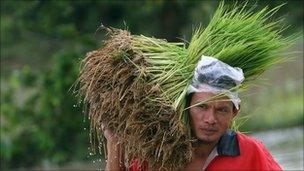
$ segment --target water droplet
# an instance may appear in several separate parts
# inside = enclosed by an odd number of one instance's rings
[[[86,128],[83,129],[86,130]]]
[[[107,162],[107,160],[104,161]]]
[[[94,163],[97,161],[93,160],[93,164]]]
[[[76,108],[78,106],[74,104],[73,107]]]
[[[98,159],[99,162],[101,162],[101,159]]]
[[[92,156],[94,154],[90,152],[89,155]]]
[[[83,119],[83,123],[87,122],[86,121],[86,116],[84,116]]]

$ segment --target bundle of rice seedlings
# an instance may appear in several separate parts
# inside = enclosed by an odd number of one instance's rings
[[[180,127],[179,123],[178,114],[174,109],[168,99],[160,96],[162,90],[152,77],[151,72],[158,72],[153,70],[159,65],[156,62],[153,68],[146,56],[144,56],[143,52],[137,49],[135,42],[144,46],[146,42],[155,43],[155,47],[149,47],[159,54],[163,53],[164,58],[171,55],[181,52],[185,53],[185,49],[177,44],[142,36],[131,36],[128,31],[113,29],[109,29],[109,38],[105,43],[104,47],[96,51],[89,52],[82,63],[82,69],[79,79],[81,86],[80,90],[84,93],[84,101],[89,104],[88,110],[92,127],[97,133],[101,134],[101,124],[105,123],[108,128],[115,131],[125,149],[126,163],[135,158],[147,160],[151,166],[162,167],[165,169],[171,169],[180,167],[190,160],[191,147],[189,143],[185,128]],[[165,60],[159,60],[160,65],[164,65]]]
[[[101,127],[102,123],[115,132],[124,149],[126,163],[135,158],[148,162],[150,167],[165,170],[175,170],[183,167],[191,160],[192,152],[190,128],[185,110],[185,98],[188,86],[192,79],[194,70],[202,55],[215,57],[232,66],[242,68],[246,78],[243,88],[263,72],[273,65],[284,61],[279,52],[290,44],[291,38],[284,38],[280,35],[283,29],[279,27],[282,20],[274,21],[268,21],[280,7],[269,10],[265,8],[257,12],[252,9],[247,10],[237,5],[231,6],[226,6],[221,2],[214,16],[206,28],[198,27],[194,32],[188,49],[184,43],[172,43],[165,40],[148,37],[141,35],[131,35],[129,31],[110,28],[108,30],[108,37],[102,48],[88,53],[82,62],[81,70],[78,81],[80,82],[80,91],[84,97],[84,101],[88,104],[88,113],[91,120],[91,127],[96,131],[99,141],[102,134]]]

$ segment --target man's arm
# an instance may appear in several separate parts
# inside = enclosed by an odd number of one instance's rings
[[[118,141],[118,139],[114,133],[108,129],[103,127],[104,133],[104,135],[107,141],[107,150],[108,154],[107,155],[106,166],[105,170],[108,171],[122,171],[126,170],[125,167],[123,160],[124,158],[122,151],[123,151],[121,146]]]

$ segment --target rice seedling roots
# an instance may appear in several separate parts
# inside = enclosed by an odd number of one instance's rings
[[[85,101],[88,105],[88,114],[91,121],[91,127],[96,133],[99,140],[102,135],[101,125],[102,123],[116,134],[120,142],[124,148],[125,162],[129,164],[132,159],[137,158],[142,162],[147,161],[150,167],[162,170],[175,170],[179,168],[183,168],[191,159],[191,155],[192,149],[186,128],[179,121],[178,114],[169,103],[160,98],[161,91],[158,86],[149,82],[150,77],[145,69],[148,65],[143,54],[139,51],[132,50],[132,36],[128,31],[115,29],[110,29],[108,34],[109,38],[104,43],[104,47],[88,53],[82,62],[80,76],[79,74],[80,89]]]

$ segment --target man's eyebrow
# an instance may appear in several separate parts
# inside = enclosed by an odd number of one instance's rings
[[[225,103],[223,104],[219,104],[218,108],[219,107],[222,107],[233,108],[233,104],[228,103],[230,104]]]
[[[233,107],[227,105],[224,105],[216,107],[218,108],[222,108],[229,109]]]
[[[196,105],[198,103],[204,104],[207,104],[209,102],[205,101],[207,102],[200,100],[195,101]]]

